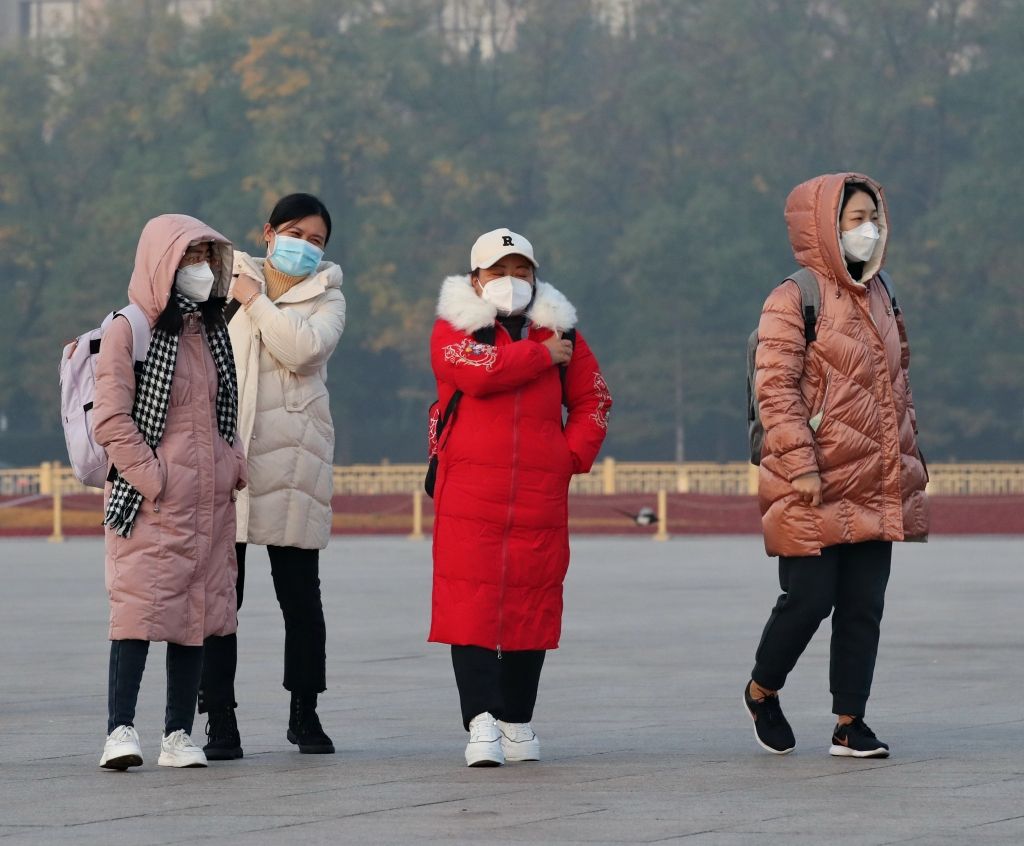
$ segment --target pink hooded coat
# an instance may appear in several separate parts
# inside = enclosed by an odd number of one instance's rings
[[[769,555],[818,556],[823,547],[876,540],[889,541],[924,540],[928,533],[927,472],[917,442],[917,424],[909,377],[910,350],[902,315],[895,313],[878,273],[884,263],[889,224],[883,187],[861,173],[839,173],[817,177],[794,188],[787,201],[785,216],[796,261],[816,274],[821,290],[821,309],[815,342],[806,345],[799,290],[793,283],[777,287],[765,302],[758,330],[756,389],[766,438],[759,474],[759,494],[766,550]],[[858,281],[852,278],[843,255],[837,226],[846,182],[866,183],[878,199],[880,242]],[[822,504],[816,508],[803,501],[792,486],[793,480],[812,471],[821,474]]]
[[[131,416],[136,388],[129,321],[115,319],[103,337],[97,362],[93,433],[119,471],[145,497],[129,537],[120,537],[106,528],[106,584],[110,601],[110,640],[137,639],[199,646],[205,637],[236,632],[236,601],[235,514],[232,491],[245,483],[245,458],[238,446],[227,443],[219,433],[215,405],[218,376],[199,315],[187,315],[180,340],[164,435],[155,451],[147,445]],[[190,244],[213,242],[218,260],[211,263],[217,275],[213,295],[223,296],[227,292],[232,264],[232,246],[224,237],[196,219],[183,215],[164,215],[151,220],[142,231],[128,293],[130,301],[141,307],[153,326],[169,300],[178,264]],[[104,497],[111,495],[108,481]]]

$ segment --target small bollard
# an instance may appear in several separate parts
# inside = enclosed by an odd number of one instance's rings
[[[413,494],[413,522],[412,531],[408,538],[411,540],[424,540],[423,523],[423,492],[419,490],[415,490]]]
[[[653,538],[656,541],[665,541],[669,540],[667,521],[667,493],[664,489],[660,489],[657,495],[657,530]]]
[[[47,541],[57,543],[64,542],[65,538],[62,531],[63,513],[62,495],[63,491],[61,468],[60,462],[55,462],[50,466],[53,503],[53,530]]]

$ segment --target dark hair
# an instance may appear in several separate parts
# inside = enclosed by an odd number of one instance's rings
[[[850,198],[857,193],[862,192],[868,194],[873,200],[877,207],[878,199],[874,190],[867,184],[863,182],[847,182],[844,187],[843,197],[840,209],[840,215],[842,214]]]
[[[184,323],[184,318],[172,290],[172,295],[163,311],[157,320],[154,328],[175,335],[182,333]],[[203,320],[204,325],[208,333],[213,331],[224,320],[223,313],[227,298],[211,296],[207,301],[197,304]]]
[[[281,198],[274,207],[268,220],[272,228],[276,229],[283,224],[311,216],[318,216],[325,222],[327,233],[325,244],[329,241],[332,229],[332,223],[330,215],[326,207],[320,199],[310,194],[304,193],[294,193]]]

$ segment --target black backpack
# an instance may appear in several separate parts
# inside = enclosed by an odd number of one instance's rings
[[[438,418],[435,433],[430,440],[430,452],[427,470],[424,481],[424,490],[429,497],[433,498],[436,481],[436,477],[443,432],[452,420],[463,394],[462,390],[456,390],[453,394],[443,412]],[[480,329],[473,333],[473,337],[478,343],[494,345],[496,331],[493,325]],[[562,334],[562,338],[575,344],[576,330],[571,328]],[[438,401],[436,399],[428,410],[428,422],[433,420]],[[559,369],[564,391],[566,368],[563,364]]]
[[[747,404],[748,442],[751,464],[760,465],[764,439],[764,430],[760,416],[755,384],[756,370],[756,352],[758,344],[758,331],[756,327],[747,340]],[[808,346],[817,339],[816,327],[821,310],[821,291],[817,278],[809,268],[801,268],[784,280],[781,285],[791,281],[798,285],[801,295],[801,305],[804,323],[804,332],[805,342]],[[882,270],[878,274],[891,302],[893,315],[899,315],[900,311],[894,294],[891,278],[887,272]]]

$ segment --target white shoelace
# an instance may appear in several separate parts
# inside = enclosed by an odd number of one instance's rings
[[[115,729],[115,730],[111,735],[111,739],[116,742],[121,742],[134,740],[134,732],[132,727],[123,725]]]
[[[481,716],[474,719],[470,726],[470,742],[491,742],[496,739],[495,734],[497,723],[495,719]]]
[[[190,736],[181,728],[171,734],[165,741],[167,746],[178,751],[198,748],[191,740]]]

